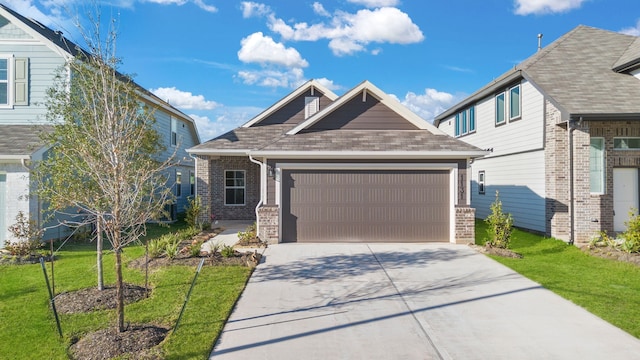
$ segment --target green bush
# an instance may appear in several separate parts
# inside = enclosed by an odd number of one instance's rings
[[[188,205],[185,209],[185,220],[190,227],[200,230],[202,229],[202,225],[198,220],[199,216],[203,210],[202,202],[200,197],[194,196],[188,200]]]
[[[161,257],[164,253],[164,244],[159,240],[161,239],[154,239],[148,242],[148,253],[151,258],[157,258]]]
[[[30,255],[34,253],[44,245],[41,240],[42,236],[42,232],[34,221],[30,219],[21,211],[19,211],[16,217],[16,222],[8,227],[9,231],[17,241],[5,241],[5,248],[11,255],[22,256]]]
[[[202,246],[203,242],[201,241],[197,241],[195,242],[194,242],[190,245],[189,246],[188,250],[191,257],[196,257],[200,256]]]
[[[637,214],[637,209],[632,208],[629,212],[629,220],[625,222],[627,228],[624,232],[619,234],[617,238],[610,237],[605,232],[601,232],[599,237],[592,239],[589,245],[592,247],[603,246],[615,248],[628,253],[636,253],[640,252],[640,215]]]
[[[222,256],[226,258],[233,257],[235,254],[235,252],[232,246],[226,245],[224,245],[221,249],[220,251]]]
[[[512,232],[513,220],[511,214],[505,214],[502,209],[502,204],[499,198],[499,192],[496,191],[496,200],[491,204],[490,208],[492,212],[484,221],[489,225],[487,230],[488,236],[487,242],[490,246],[505,249],[509,248],[512,237]]]

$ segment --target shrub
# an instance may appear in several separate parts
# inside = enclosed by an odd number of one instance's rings
[[[211,257],[215,255],[215,253],[219,251],[221,247],[221,243],[219,242],[213,242],[209,244],[210,248],[209,249],[208,255]]]
[[[202,211],[203,211],[203,207],[202,202],[200,197],[194,196],[188,200],[188,205],[185,209],[185,220],[188,225],[192,228],[200,230],[202,229],[202,224],[199,223],[198,218]]]
[[[632,208],[629,212],[629,220],[625,224],[627,228],[621,235],[623,241],[620,245],[620,250],[630,253],[640,252],[640,215],[637,214],[637,209]]]
[[[148,252],[150,257],[153,258],[158,258],[162,256],[164,252],[164,245],[160,239],[155,239],[148,242]]]
[[[43,246],[42,241],[41,243],[42,232],[33,220],[29,219],[22,211],[19,211],[16,217],[16,222],[8,227],[9,231],[17,241],[13,242],[7,240],[5,243],[5,248],[11,255],[24,256],[32,254]]]
[[[168,257],[166,258],[172,259],[176,258],[179,253],[179,247],[180,241],[175,241],[177,242],[172,242],[166,243],[164,249],[164,254]]]
[[[235,252],[232,246],[226,245],[224,245],[221,249],[220,251],[222,256],[226,258],[233,257],[235,254]]]
[[[490,246],[504,249],[509,248],[512,236],[512,230],[513,220],[511,214],[505,214],[502,210],[502,204],[499,198],[499,192],[496,191],[496,200],[491,204],[490,208],[492,212],[484,221],[489,225],[487,232],[489,237],[487,242]]]
[[[196,257],[200,256],[201,251],[202,247],[203,241],[194,241],[188,248],[189,255],[192,257]]]
[[[239,242],[240,244],[247,245],[253,243],[254,243],[257,236],[256,224],[254,221],[254,223],[246,228],[244,232],[242,231],[238,232],[238,236]]]

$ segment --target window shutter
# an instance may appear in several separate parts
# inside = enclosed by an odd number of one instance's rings
[[[28,105],[28,58],[15,58],[14,65],[15,63],[14,80],[14,105]]]

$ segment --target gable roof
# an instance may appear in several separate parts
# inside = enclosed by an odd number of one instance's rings
[[[328,106],[299,125],[279,124],[260,126],[250,126],[259,122],[249,123],[187,150],[190,153],[199,155],[264,156],[275,158],[345,158],[378,159],[402,158],[457,159],[483,156],[488,152],[449,136],[422,119],[369,82],[364,81]],[[415,125],[415,130],[393,130],[349,129],[314,131],[303,131],[346,104],[356,96],[362,96],[364,91],[369,96],[373,96],[408,121]],[[299,96],[308,89],[309,83],[303,89],[299,88],[292,92]],[[268,109],[276,109],[286,103],[281,100]],[[292,99],[297,96],[288,96],[283,99]]]
[[[292,101],[308,91],[314,92],[319,91],[332,101],[336,100],[338,96],[319,82],[313,79],[306,82],[271,106],[264,110],[242,126],[242,127],[247,128],[257,124],[288,104]]]
[[[44,145],[39,135],[41,131],[48,131],[51,127],[39,125],[0,125],[0,132],[3,134],[0,137],[0,159],[7,160],[28,160],[32,154],[44,146]]]
[[[640,80],[628,74],[614,71],[615,67],[635,62],[640,58],[640,45],[637,37],[580,25],[502,75],[494,81],[486,85],[464,100],[436,117],[434,123],[437,127],[439,122],[481,99],[486,97],[523,78],[531,82],[563,110],[573,116],[613,117],[624,116],[640,116]]]
[[[332,113],[357,96],[366,96],[366,94],[372,95],[377,98],[380,102],[390,109],[395,112],[414,125],[419,129],[427,130],[436,134],[442,134],[442,131],[429,123],[402,105],[396,100],[382,91],[370,82],[365,80],[361,83],[343,95],[326,108],[321,110],[286,133],[289,135],[294,135],[310,127],[325,118]]]
[[[48,27],[33,19],[24,16],[4,5],[0,3],[0,16],[6,17],[11,22],[17,25],[23,23],[23,29],[36,38],[40,40],[46,45],[66,58],[67,60],[80,54],[82,54],[87,57],[93,56],[81,47],[64,36],[61,31],[56,31]],[[138,84],[132,80],[132,82],[137,88],[141,97],[147,101],[156,104],[166,111],[190,123],[193,127],[197,143],[201,142],[195,121],[190,117]],[[123,79],[125,76],[116,71]]]

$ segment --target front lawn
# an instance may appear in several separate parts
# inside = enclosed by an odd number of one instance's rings
[[[637,337],[640,337],[640,280],[640,267],[632,264],[590,256],[576,247],[559,240],[547,238],[515,229],[511,246],[512,250],[523,255],[522,259],[507,258],[491,256],[495,260],[511,268],[517,272],[539,283],[546,288],[573,302],[605,320]],[[476,221],[476,244],[484,244],[487,226],[483,221]]]
[[[15,359],[68,359],[67,348],[76,338],[89,332],[115,324],[114,309],[82,314],[60,315],[63,339],[58,336],[53,314],[49,307],[48,294],[40,264],[27,265],[0,265],[0,354],[0,358]],[[251,268],[240,266],[203,266],[177,331],[169,334],[161,346],[166,359],[203,359],[208,357],[212,347],[244,286],[251,272]],[[149,298],[125,307],[125,321],[131,323],[151,323],[171,328],[174,326],[196,270],[192,267],[174,265],[150,271],[150,285],[153,290]],[[71,291],[96,285],[96,256],[94,243],[66,244],[59,253],[54,264],[56,293]],[[114,255],[106,251],[104,258],[105,285],[115,283],[114,264]],[[124,267],[124,277],[126,282],[144,286],[144,272]],[[125,263],[144,255],[144,246],[130,246],[125,249],[123,256]],[[154,237],[176,229],[152,226],[148,235]],[[47,270],[50,275],[50,264],[47,262]]]

